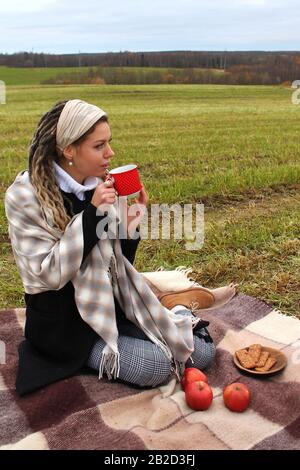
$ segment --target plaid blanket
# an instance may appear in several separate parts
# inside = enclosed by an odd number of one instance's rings
[[[106,379],[98,380],[97,374],[92,371],[63,380],[22,398],[18,397],[14,389],[17,361],[17,347],[22,338],[24,325],[24,309],[14,309],[0,312],[0,449],[80,449],[133,450],[146,449],[152,450],[247,449],[300,449],[300,320],[283,315],[264,302],[239,293],[226,305],[208,313],[203,314],[203,318],[210,321],[210,331],[217,345],[216,363],[206,372],[213,389],[214,399],[210,408],[203,412],[195,412],[186,405],[184,394],[179,384],[172,379],[168,384],[154,389],[139,389],[117,382],[111,382]],[[234,350],[256,342],[282,350],[288,358],[288,366],[280,373],[264,379],[241,374],[232,362],[232,354]],[[231,413],[223,404],[222,389],[225,385],[239,380],[249,386],[252,392],[251,407],[244,413]]]

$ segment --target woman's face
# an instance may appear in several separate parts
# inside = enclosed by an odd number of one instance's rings
[[[106,167],[108,168],[110,160],[114,155],[109,143],[112,139],[110,128],[107,122],[102,122],[98,124],[93,132],[87,136],[85,140],[77,146],[73,145],[72,144],[65,149],[64,154],[72,159],[73,165],[69,167],[68,162],[64,157],[66,165],[65,169],[79,182],[82,183],[84,179],[90,176],[96,176],[104,179]]]

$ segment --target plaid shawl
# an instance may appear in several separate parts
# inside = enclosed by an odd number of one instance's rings
[[[119,353],[117,344],[118,336],[113,295],[116,297],[127,318],[145,332],[151,341],[158,345],[172,361],[173,371],[179,380],[185,363],[194,350],[193,329],[200,319],[176,315],[161,304],[150,288],[142,274],[137,271],[123,255],[119,239],[100,239],[82,265],[83,245],[82,212],[72,217],[64,232],[54,226],[50,212],[42,209],[36,196],[34,188],[30,182],[28,171],[24,170],[18,174],[12,185],[7,189],[5,197],[5,207],[13,253],[26,293],[33,294],[48,290],[59,290],[71,279],[74,286],[76,304],[82,319],[107,342],[100,361],[99,378],[106,372],[108,379],[119,377]],[[112,276],[108,275],[111,270]]]

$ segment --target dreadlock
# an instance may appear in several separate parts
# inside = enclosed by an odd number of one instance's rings
[[[36,195],[43,209],[50,209],[53,215],[53,221],[56,226],[63,231],[71,219],[66,210],[64,205],[64,201],[55,177],[54,161],[58,163],[60,152],[57,148],[56,137],[57,122],[64,107],[68,100],[63,100],[57,102],[47,113],[43,115],[38,124],[30,143],[29,150],[29,175],[30,181],[36,191]],[[108,121],[107,117],[103,116],[84,134],[72,144],[77,146],[85,139],[87,135],[93,132],[97,124],[101,121]]]

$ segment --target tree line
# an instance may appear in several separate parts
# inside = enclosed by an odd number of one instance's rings
[[[286,51],[280,52],[246,51],[216,51],[212,52],[198,51],[178,51],[138,52],[126,51],[122,52],[61,54],[51,54],[27,52],[19,52],[12,54],[0,54],[0,65],[11,67],[59,67],[98,67],[97,77],[92,77],[93,80],[99,79],[106,83],[114,83],[117,76],[128,83],[137,79],[135,74],[115,72],[107,72],[108,78],[103,76],[105,68],[119,67],[128,68],[132,67],[182,69],[184,73],[169,71],[167,81],[171,83],[209,83],[274,84],[300,79],[300,52]],[[87,73],[81,72],[81,80],[88,80]],[[154,81],[161,83],[160,78],[162,74],[158,72]],[[143,80],[151,75],[149,70],[149,74],[142,74]],[[99,75],[99,70],[102,70],[102,75]],[[224,73],[214,73],[220,70]]]

